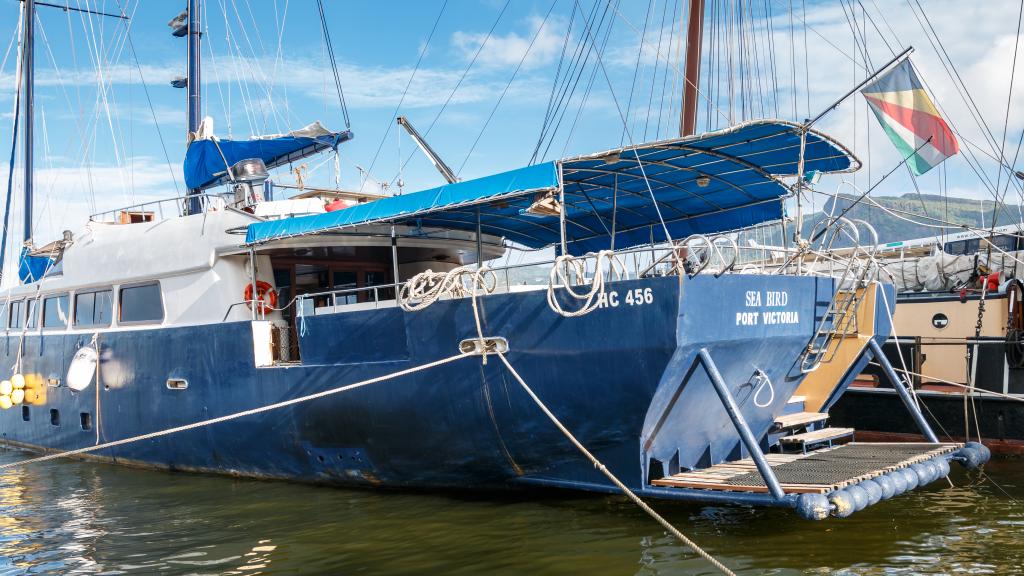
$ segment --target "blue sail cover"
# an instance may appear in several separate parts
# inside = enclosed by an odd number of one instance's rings
[[[797,173],[800,154],[800,125],[781,121],[756,121],[702,136],[657,142],[527,167],[500,174],[373,202],[335,212],[251,224],[247,230],[247,244],[257,244],[288,237],[330,232],[365,224],[388,222],[415,226],[476,231],[478,212],[482,231],[534,249],[559,243],[559,216],[532,214],[526,210],[546,193],[564,193],[567,251],[579,254],[611,247],[622,248],[666,240],[666,230],[673,240],[695,233],[707,234],[742,228],[782,217],[783,199],[792,193],[779,177]],[[861,164],[846,149],[819,132],[811,131],[806,136],[805,171],[831,173],[857,170]]]
[[[193,141],[188,147],[184,163],[184,173],[186,186],[190,189],[203,189],[215,186],[228,181],[227,168],[244,159],[261,158],[268,169],[292,162],[323,151],[334,149],[341,143],[352,138],[350,131],[302,135],[301,131],[275,137],[240,140],[201,139]]]

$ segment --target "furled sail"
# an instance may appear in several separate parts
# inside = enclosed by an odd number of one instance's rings
[[[299,160],[314,154],[335,149],[339,144],[352,138],[352,131],[332,132],[317,121],[303,128],[283,134],[259,136],[246,140],[221,140],[212,135],[212,130],[207,128],[210,124],[206,118],[197,136],[189,145],[184,162],[184,175],[188,189],[203,189],[219,185],[231,180],[227,169],[242,159],[260,158],[268,169]]]

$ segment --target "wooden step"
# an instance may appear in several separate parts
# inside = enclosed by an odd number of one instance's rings
[[[828,417],[828,413],[808,412],[799,412],[797,413],[781,415],[775,419],[775,427],[781,429],[785,429],[797,427],[826,420]]]
[[[828,427],[823,429],[813,431],[784,437],[780,438],[780,442],[786,444],[801,444],[803,445],[815,443],[826,442],[854,435],[855,430],[851,428]]]

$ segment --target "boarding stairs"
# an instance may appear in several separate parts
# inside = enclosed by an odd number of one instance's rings
[[[829,303],[827,309],[820,319],[814,335],[809,343],[801,361],[801,370],[805,373],[814,371],[823,363],[832,362],[839,348],[837,340],[856,336],[858,332],[857,316],[860,305],[863,301],[866,290],[860,288],[851,290],[843,289],[837,290],[834,297]]]
[[[852,241],[854,245],[851,254],[843,259],[841,273],[830,274],[835,280],[836,291],[819,321],[814,335],[809,343],[801,361],[801,370],[805,373],[813,372],[823,363],[831,362],[835,357],[843,339],[857,336],[859,329],[857,321],[858,313],[872,279],[877,275],[877,267],[872,265],[877,244],[877,233],[867,222],[840,218],[833,222],[834,230],[827,235],[820,248],[832,263],[836,262],[832,253],[833,243],[842,236]],[[858,225],[863,226],[872,238],[867,247],[861,245]],[[818,252],[810,268],[817,264]]]
[[[771,435],[772,444],[777,445],[781,453],[785,453],[790,450],[797,450],[805,454],[814,449],[832,447],[840,440],[853,439],[854,428],[830,427],[827,423],[829,415],[824,412],[806,411],[804,406],[805,396],[793,396],[789,400],[782,414],[775,419]]]

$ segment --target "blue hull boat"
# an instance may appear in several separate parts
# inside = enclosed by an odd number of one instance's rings
[[[484,334],[508,339],[507,358],[565,424],[630,485],[640,489],[651,466],[670,466],[659,475],[742,457],[744,450],[705,373],[691,369],[700,347],[707,350],[728,382],[752,431],[763,438],[802,378],[797,361],[815,327],[816,303],[831,296],[832,280],[806,277],[773,277],[772,288],[788,294],[789,323],[737,327],[736,312],[746,312],[747,293],[764,290],[764,277],[729,275],[623,281],[609,286],[610,293],[649,292],[650,302],[604,308],[580,318],[537,321],[549,313],[543,291],[481,297]],[[113,461],[166,468],[342,484],[424,487],[504,487],[524,479],[543,479],[566,484],[601,482],[602,478],[555,429],[495,359],[484,365],[476,355],[455,362],[353,391],[173,435],[98,451],[95,455]],[[251,322],[101,334],[97,343],[101,353],[98,394],[57,385],[45,389],[45,403],[0,412],[0,427],[6,440],[38,448],[71,450],[242,411],[416,366],[458,353],[457,342],[477,337],[469,300],[449,300],[417,313],[391,308],[309,316],[299,342],[302,364],[255,368]],[[31,335],[22,339],[22,370],[31,380],[61,379],[75,350],[90,343],[90,337],[75,335]],[[771,381],[773,402],[761,408],[768,394],[755,401],[754,375],[761,372]],[[6,337],[2,363],[17,363],[20,337]],[[168,379],[188,382],[186,390],[167,387]]]
[[[551,420],[556,419],[630,490],[653,497],[791,506],[813,519],[852,511],[846,485],[921,464],[921,483],[939,478],[951,458],[980,461],[979,450],[935,443],[913,448],[879,468],[877,449],[853,446],[856,467],[808,486],[798,472],[775,475],[773,465],[806,466],[782,453],[782,440],[821,438],[826,414],[796,410],[795,392],[803,386],[832,403],[867,362],[866,350],[889,335],[889,317],[875,304],[884,286],[860,279],[852,290],[835,278],[784,273],[736,274],[722,253],[740,251],[729,235],[707,236],[782,218],[783,201],[792,191],[782,178],[801,167],[825,171],[846,171],[858,165],[846,150],[820,133],[779,121],[762,121],[703,136],[658,142],[538,165],[424,191],[289,217],[303,201],[259,199],[266,177],[261,158],[241,160],[229,195],[197,194],[172,201],[182,215],[158,220],[159,206],[141,205],[94,216],[83,231],[24,254],[41,271],[7,292],[2,362],[13,368],[0,390],[0,435],[11,445],[138,466],[356,486],[499,489],[538,485],[606,492],[619,489]],[[555,247],[556,261],[537,264],[546,280],[525,275],[523,267],[488,268],[484,263],[512,250]],[[718,466],[759,475],[724,481]],[[208,162],[198,167],[200,181],[216,181]]]

